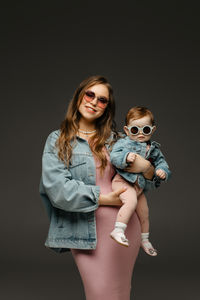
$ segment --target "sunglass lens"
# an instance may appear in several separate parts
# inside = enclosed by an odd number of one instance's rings
[[[138,127],[134,126],[132,128],[131,126],[131,130],[130,128],[132,134],[134,135],[138,134],[139,130],[138,131]]]
[[[86,91],[85,94],[87,98],[91,99],[91,100],[95,98],[95,94],[91,91]]]
[[[151,127],[147,126],[144,126],[143,131],[143,132],[145,135],[149,135],[151,132]]]
[[[108,103],[108,100],[106,98],[102,97],[101,97],[99,98],[98,99],[98,106],[102,108],[105,108]]]
[[[105,98],[98,98],[99,102],[104,105],[106,105],[108,102],[109,101]]]

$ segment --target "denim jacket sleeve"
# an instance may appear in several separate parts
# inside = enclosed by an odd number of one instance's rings
[[[171,176],[171,170],[170,172],[169,167],[165,159],[165,158],[160,149],[158,149],[158,154],[155,161],[154,160],[155,171],[159,169],[162,169],[166,174],[166,179],[163,181],[167,181]]]
[[[119,140],[114,144],[114,145],[112,150],[110,154],[110,158],[111,162],[116,168],[123,169],[127,167],[128,167],[128,163],[126,161],[127,156],[130,151],[126,148],[125,143],[126,143],[123,138]]]
[[[45,193],[48,197],[52,205],[57,208],[67,211],[74,212],[88,212],[96,210],[98,206],[98,201],[100,193],[100,187],[93,185],[87,185],[83,182],[72,177],[71,173],[67,167],[58,157],[57,152],[55,149],[55,143],[58,137],[55,131],[49,135],[47,139],[44,150],[42,160],[42,177],[41,179],[42,193]]]

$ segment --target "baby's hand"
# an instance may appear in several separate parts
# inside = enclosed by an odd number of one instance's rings
[[[157,170],[156,171],[156,175],[162,179],[165,179],[166,178],[166,174],[163,170],[159,169]]]
[[[127,155],[126,161],[128,162],[132,162],[132,164],[135,160],[136,156],[136,154],[131,152]]]

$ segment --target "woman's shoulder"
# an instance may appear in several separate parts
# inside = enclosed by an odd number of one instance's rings
[[[124,133],[115,131],[112,131],[109,138],[108,138],[106,142],[115,142],[122,138],[125,138],[126,136]]]
[[[49,138],[58,138],[60,134],[60,129],[59,129],[52,131],[48,136],[47,140]]]
[[[115,131],[111,131],[110,135],[105,142],[106,145],[113,145],[115,142],[116,144],[116,142],[120,137],[119,136],[119,132]]]
[[[60,129],[56,130],[55,130],[50,133],[47,138],[46,141],[44,149],[44,152],[52,152],[52,151],[54,152],[56,148],[56,142],[60,135]]]
[[[117,132],[116,130],[116,132],[112,131],[110,137],[107,139],[105,144],[107,148],[111,153],[112,150],[114,145],[119,141],[126,136],[126,135],[121,132]]]
[[[121,143],[119,144],[124,143],[125,143],[129,142],[130,138],[124,133],[122,132],[118,132],[117,135],[116,143]]]

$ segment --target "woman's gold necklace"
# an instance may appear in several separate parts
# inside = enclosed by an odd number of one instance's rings
[[[79,132],[85,135],[89,135],[95,133],[96,131],[97,130],[89,131],[85,131],[78,129]]]

